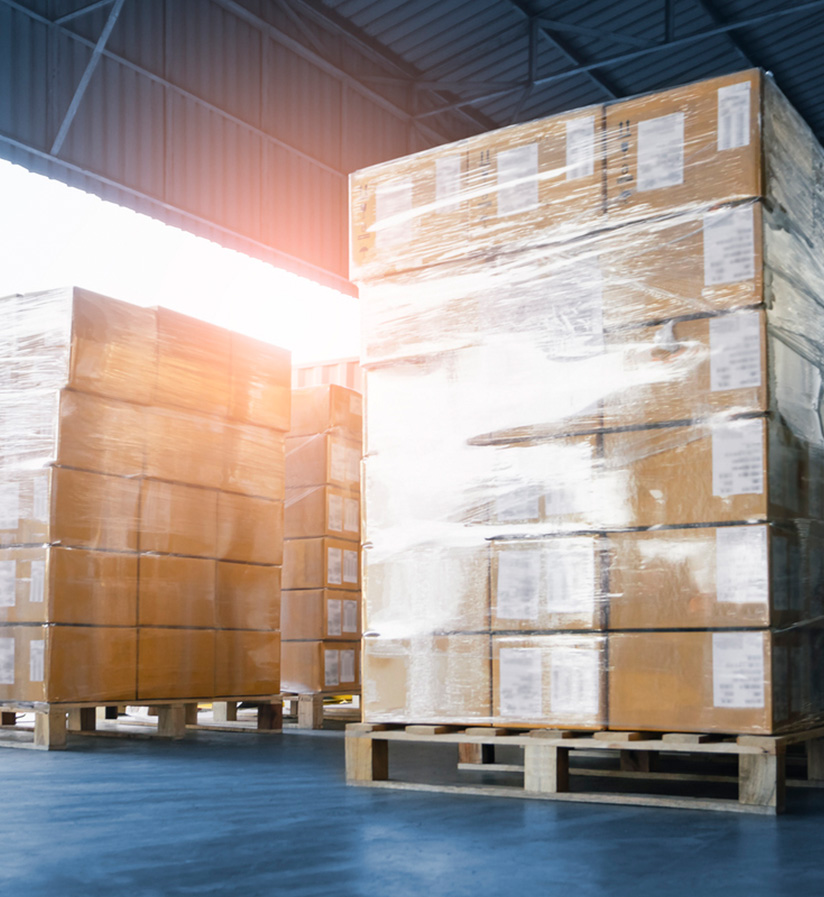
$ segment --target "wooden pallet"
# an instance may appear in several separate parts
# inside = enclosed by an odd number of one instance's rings
[[[349,690],[342,691],[327,691],[309,694],[285,693],[283,698],[290,702],[292,715],[296,715],[297,720],[296,727],[300,729],[323,729],[324,719],[327,715],[341,718],[342,714],[338,713],[329,713],[331,705],[324,704],[326,698],[347,695],[360,695],[359,690]],[[354,710],[354,719],[360,719],[360,711]],[[294,709],[297,704],[296,714]]]
[[[220,728],[198,725],[197,712],[198,700],[152,701],[149,714],[157,717],[156,725],[134,720],[127,725],[118,725],[116,713],[110,717],[106,711],[113,705],[95,702],[60,703],[0,701],[0,747],[31,748],[42,750],[57,750],[66,748],[68,733],[109,737],[154,737],[180,739],[184,737],[188,728]],[[233,702],[251,701],[258,702],[257,729],[278,731],[282,730],[282,699],[280,695],[232,697]],[[17,714],[34,715],[34,727],[18,724]],[[97,724],[107,719],[113,720],[102,727]]]
[[[350,724],[346,731],[346,779],[351,784],[400,789],[594,803],[625,804],[769,814],[782,813],[785,806],[787,748],[802,744],[806,750],[807,784],[824,785],[824,726],[781,736],[721,736],[684,733],[599,732],[589,733],[548,730],[520,731],[482,727],[462,728],[451,726],[405,726]],[[738,800],[648,793],[626,793],[614,790],[578,791],[571,789],[571,775],[615,775],[592,769],[570,768],[570,757],[595,753],[617,756],[620,762],[617,776],[649,782],[707,780],[706,776],[686,776],[655,772],[657,760],[669,755],[691,755],[697,757],[725,756],[737,759],[737,775],[708,778],[738,783]],[[389,778],[389,744],[395,742],[458,745],[460,769],[521,773],[522,785],[446,785],[396,781]],[[502,765],[493,763],[495,746],[512,745],[523,749],[523,764]]]

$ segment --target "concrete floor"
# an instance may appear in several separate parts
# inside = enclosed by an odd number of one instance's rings
[[[786,816],[775,818],[675,810],[583,805],[353,788],[344,785],[342,731],[285,732],[281,735],[196,732],[182,742],[73,738],[66,753],[0,750],[5,795],[0,812],[0,896],[173,897],[187,895],[243,895],[414,897],[565,895],[725,897],[824,895],[824,791],[792,789]],[[393,769],[407,777],[426,764],[433,779],[453,776],[454,758],[449,751],[397,745]]]

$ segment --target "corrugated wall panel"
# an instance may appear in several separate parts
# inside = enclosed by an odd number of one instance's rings
[[[45,63],[48,57],[48,28],[11,8],[0,6],[0,132],[28,144],[44,149],[47,139],[48,89],[48,69]],[[2,85],[9,85],[11,89],[2,89]]]

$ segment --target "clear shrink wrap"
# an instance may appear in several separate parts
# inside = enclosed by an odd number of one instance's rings
[[[608,105],[594,115],[592,171],[602,190],[597,203],[573,158],[542,168],[541,158],[565,159],[563,122],[583,122],[593,109],[495,132],[352,175],[352,277],[360,281],[366,390],[363,480],[365,721],[752,733],[783,732],[824,719],[824,686],[813,662],[824,622],[824,427],[821,402],[824,361],[824,235],[819,224],[824,153],[770,79],[759,72],[746,72]],[[496,195],[479,213],[476,154],[485,153]],[[503,155],[518,146],[521,162]]]
[[[282,556],[285,440],[290,408],[289,353],[164,309],[142,309],[75,288],[0,298],[0,690],[0,699],[64,702],[129,701],[278,693],[279,689],[279,611]]]

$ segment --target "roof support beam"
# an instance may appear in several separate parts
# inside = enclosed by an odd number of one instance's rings
[[[67,22],[86,15],[98,9],[112,4],[115,0],[97,0],[97,2],[93,2],[84,7],[58,17],[53,22],[61,25]]]
[[[60,151],[90,82],[99,62],[101,55],[122,10],[125,0],[115,0],[106,22],[76,89],[56,136],[50,151],[53,156],[58,156]]]
[[[708,15],[714,26],[722,26],[728,23],[720,13],[712,0],[696,0],[698,6]],[[728,37],[733,47],[738,54],[749,67],[757,67],[751,54],[747,52],[740,38],[736,38],[733,32],[729,32]],[[667,0],[671,3],[675,0]]]

